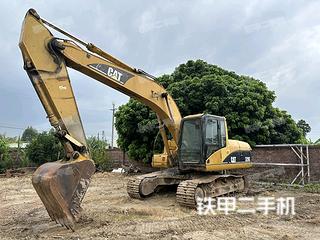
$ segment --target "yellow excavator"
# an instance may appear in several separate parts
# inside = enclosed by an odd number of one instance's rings
[[[124,63],[90,43],[85,42],[79,39],[41,18],[34,9],[30,9],[25,16],[22,28],[19,45],[22,53],[25,69],[46,112],[48,118],[65,150],[65,159],[41,165],[33,174],[32,183],[43,203],[51,219],[68,228],[73,229],[80,216],[81,209],[80,205],[95,171],[95,163],[90,157],[84,131],[66,67],[72,68],[141,102],[149,107],[156,113],[159,124],[159,129],[164,145],[164,153],[153,155],[152,166],[163,170],[134,177],[127,184],[128,195],[133,198],[143,199],[155,192],[158,188],[177,184],[176,200],[181,206],[194,207],[198,198],[218,196],[233,192],[243,191],[246,185],[244,175],[227,175],[225,170],[248,168],[252,166],[250,156],[251,149],[248,143],[228,139],[226,118],[207,114],[200,114],[188,116],[181,118],[179,110],[173,99],[164,88],[154,81],[154,77],[140,69],[133,68]],[[65,35],[68,39],[56,38],[47,28],[49,27]]]

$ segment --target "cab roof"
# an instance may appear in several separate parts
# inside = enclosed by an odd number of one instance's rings
[[[185,116],[183,119],[184,120],[192,119],[203,118],[210,117],[220,120],[225,120],[225,117],[221,116],[214,115],[210,114],[202,113],[201,114],[197,114]]]

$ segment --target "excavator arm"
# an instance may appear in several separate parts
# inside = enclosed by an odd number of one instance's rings
[[[56,131],[57,136],[63,145],[66,153],[66,158],[57,162],[44,164],[37,169],[33,176],[32,182],[36,190],[52,219],[73,230],[74,223],[79,219],[81,209],[80,204],[88,187],[91,177],[95,170],[94,162],[90,158],[85,135],[66,67],[72,68],[141,102],[148,106],[157,114],[160,132],[165,146],[163,154],[155,155],[153,159],[153,166],[169,167],[173,165],[177,149],[181,116],[179,110],[174,101],[164,88],[155,82],[152,76],[143,71],[131,67],[122,62],[90,43],[86,43],[58,28],[40,17],[35,10],[30,9],[25,17],[21,33],[19,45],[24,59],[24,66],[46,112],[50,123]],[[50,27],[70,38],[71,40],[55,38],[46,26]],[[168,139],[166,128],[172,137],[172,141]]]

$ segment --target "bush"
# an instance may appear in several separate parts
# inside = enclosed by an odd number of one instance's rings
[[[7,168],[11,168],[12,166],[12,162],[9,153],[9,149],[8,144],[5,138],[0,138],[0,172],[4,172]]]
[[[20,162],[20,166],[18,167],[34,167],[35,165],[34,163],[30,161],[26,154],[26,151],[24,150],[20,150],[20,151],[19,155],[21,160]]]
[[[33,128],[30,126],[28,127],[24,130],[24,131],[22,135],[21,140],[27,142],[31,142],[38,134],[37,130]]]
[[[308,183],[310,184],[306,184],[304,187],[304,190],[307,192],[316,193],[320,193],[320,183]]]
[[[91,137],[87,139],[89,150],[92,158],[96,164],[97,168],[98,169],[102,171],[107,171],[111,169],[112,168],[109,157],[108,156],[106,151],[107,145],[108,144],[104,141],[100,140],[95,137]]]
[[[26,155],[27,159],[38,166],[44,163],[49,162],[56,161],[64,157],[64,150],[61,144],[58,139],[54,136],[53,131],[49,131],[51,132],[43,132],[34,137],[29,145],[27,146],[26,151]]]

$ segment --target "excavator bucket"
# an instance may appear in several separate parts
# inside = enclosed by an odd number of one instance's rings
[[[51,162],[41,165],[34,173],[32,179],[32,183],[37,193],[45,206],[50,218],[56,222],[70,229],[74,230],[74,223],[79,220],[81,209],[80,205],[89,185],[91,177],[95,171],[95,166],[92,160],[78,160],[80,161],[62,162],[64,161]]]

